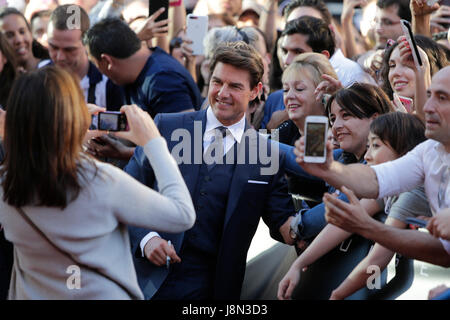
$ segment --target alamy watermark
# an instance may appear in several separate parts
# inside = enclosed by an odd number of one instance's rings
[[[381,271],[379,266],[377,265],[369,265],[367,269],[367,274],[373,274],[367,278],[366,284],[368,289],[370,290],[377,289],[381,289]]]
[[[203,152],[203,140],[202,121],[195,121],[193,135],[188,129],[180,128],[173,131],[170,138],[170,142],[178,142],[172,149],[172,155],[178,164],[200,164],[204,163],[208,165],[215,164],[235,164],[239,165],[248,164],[252,165],[257,164],[261,165],[260,175],[275,175],[279,170],[280,151],[279,147],[277,130],[272,131],[271,139],[267,138],[267,130],[262,129],[258,132],[255,130],[246,130],[238,144],[237,153],[236,155],[234,148],[230,148],[224,155],[224,145],[225,139],[220,135],[216,136],[207,149]]]
[[[66,12],[70,15],[67,19],[66,24],[67,24],[67,28],[68,30],[72,30],[77,29],[77,30],[81,29],[81,11],[79,6],[75,5],[69,5]]]
[[[66,279],[66,287],[70,290],[77,290],[81,289],[81,270],[79,266],[75,265],[71,265],[67,267],[66,272],[66,273],[71,275]]]

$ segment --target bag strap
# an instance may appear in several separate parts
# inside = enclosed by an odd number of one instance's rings
[[[128,293],[129,297],[134,297],[134,294],[131,293],[129,289],[124,286],[120,283],[110,277],[110,276],[96,268],[94,268],[83,263],[74,258],[72,255],[58,247],[54,242],[50,240],[46,234],[32,221],[22,208],[16,206],[16,209],[20,214],[25,221],[39,234],[53,247],[69,259],[73,261],[78,265],[86,269],[90,270],[99,274],[121,287],[121,289]]]

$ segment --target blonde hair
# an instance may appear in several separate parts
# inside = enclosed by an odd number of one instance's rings
[[[288,67],[284,70],[282,77],[282,82],[284,82],[285,78],[293,72],[300,77],[309,76],[313,78],[311,79],[316,87],[323,80],[321,76],[324,74],[326,74],[338,80],[338,77],[331,64],[325,55],[318,53],[302,53],[296,57]],[[305,69],[309,71],[305,76]]]

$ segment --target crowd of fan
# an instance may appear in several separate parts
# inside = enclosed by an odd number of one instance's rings
[[[296,299],[295,287],[301,286],[304,271],[355,233],[374,246],[366,257],[358,259],[329,292],[330,299],[344,299],[367,286],[370,265],[385,269],[395,254],[450,268],[450,2],[418,0],[344,0],[339,13],[330,12],[327,2],[320,0],[192,0],[170,1],[168,20],[157,20],[163,9],[148,17],[148,1],[139,0],[19,1],[0,1],[0,166],[1,196],[0,299],[240,299],[247,252],[261,217],[269,227],[272,238],[296,247],[298,257],[278,284],[278,299]],[[249,164],[242,171],[237,164],[181,163],[173,158],[177,148],[171,139],[179,128],[194,134],[193,121],[203,124],[199,142],[205,155],[219,141],[224,143],[223,155],[240,152],[244,133],[265,130],[254,139],[278,151],[279,171],[267,176],[256,173],[264,164]],[[329,124],[326,164],[313,164],[303,161],[306,116],[327,116]],[[186,34],[187,14],[208,16],[208,32],[203,41],[204,55],[193,55],[192,41]],[[114,133],[97,130],[91,122],[100,111],[119,111],[127,115],[129,131]],[[410,21],[422,66],[414,61],[410,44],[404,34],[400,20]],[[81,283],[76,291],[67,284],[67,266],[81,267]],[[450,290],[445,284],[430,293],[430,299],[450,299]],[[413,226],[408,218],[425,219],[427,232]],[[182,158],[191,160],[191,153],[183,150]],[[369,298],[368,287],[365,294],[352,298]],[[246,154],[261,150],[244,149]]]

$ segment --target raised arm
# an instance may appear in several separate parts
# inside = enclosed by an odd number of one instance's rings
[[[447,253],[441,241],[428,233],[412,230],[402,230],[379,222],[364,214],[362,214],[360,210],[354,209],[360,204],[352,191],[344,187],[341,189],[348,197],[351,203],[346,203],[332,197],[324,196],[324,201],[328,208],[326,217],[327,221],[350,232],[355,232],[368,239],[372,240],[389,249],[408,257],[438,265],[445,267],[450,267],[450,254]]]
[[[259,28],[263,31],[267,38],[268,43],[271,50],[274,46],[277,38],[277,20],[278,0],[266,0],[260,17],[259,24]]]
[[[391,260],[395,253],[377,243],[369,253],[354,269],[341,284],[332,293],[330,300],[341,300],[346,298],[365,286],[369,277],[373,274],[368,271],[369,266],[377,266],[381,270],[385,269]],[[406,224],[394,218],[388,218],[385,223],[386,224],[397,228],[404,229]]]
[[[304,163],[304,137],[301,137],[295,144],[294,152],[297,157],[296,160],[298,164],[302,166],[304,170],[312,175],[322,179],[338,189],[345,185],[349,188],[356,191],[357,198],[371,198],[373,199],[378,197],[378,191],[379,187],[377,177],[374,170],[369,166],[361,164],[357,164],[343,165],[343,164],[333,160],[333,147],[331,142],[327,141],[327,161],[323,164]]]
[[[294,289],[300,280],[299,276],[302,269],[310,265],[337,246],[340,243],[352,235],[350,233],[331,224],[328,224],[307,248],[295,261],[279,284],[278,295],[278,299],[282,300],[290,298]],[[362,199],[361,204],[364,209],[369,215],[373,215],[381,209],[376,201],[368,199]]]
[[[346,51],[346,55],[349,59],[361,53],[357,51],[356,43],[354,33],[355,29],[353,25],[353,19],[356,6],[362,6],[366,5],[367,1],[365,0],[343,0],[343,7],[341,16],[341,20],[342,32],[344,36],[344,44]]]
[[[150,115],[135,105],[122,107],[121,111],[126,113],[130,131],[119,132],[115,135],[132,141],[137,145],[142,146],[145,154],[154,171],[158,185],[159,193],[136,181],[125,173],[117,184],[117,193],[121,197],[112,197],[111,201],[115,208],[117,219],[126,224],[167,232],[179,232],[187,230],[195,223],[195,212],[190,195],[175,161],[170,154],[165,140],[161,137],[157,128]]]

